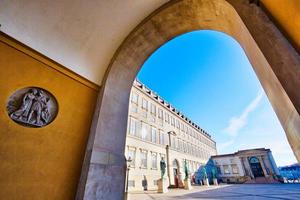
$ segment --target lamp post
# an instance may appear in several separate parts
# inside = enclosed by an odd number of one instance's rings
[[[168,131],[167,134],[168,134],[168,138],[169,140],[167,146],[166,144],[166,149],[167,165],[167,173],[169,181],[169,185],[171,185],[171,179],[170,168],[171,164],[170,166],[171,162],[170,161],[169,150],[171,146],[171,135],[176,135],[175,131]]]
[[[131,157],[129,156],[127,160],[125,157],[126,161],[126,180],[125,195],[125,200],[129,199],[128,198],[128,186],[129,176],[130,164],[132,161]]]

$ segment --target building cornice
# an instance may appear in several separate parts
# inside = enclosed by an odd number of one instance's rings
[[[157,93],[150,89],[144,84],[137,79],[134,80],[133,86],[141,91],[153,100],[158,103],[165,108],[175,115],[176,115],[191,126],[195,129],[200,133],[215,143],[215,142],[216,141],[212,140],[211,135],[207,133],[207,132],[194,122],[177,109],[172,105],[157,94]]]
[[[227,157],[242,155],[249,153],[258,152],[271,152],[271,150],[270,149],[260,148],[255,148],[253,149],[239,150],[236,152],[229,154],[223,154],[212,156],[210,157],[212,158]]]

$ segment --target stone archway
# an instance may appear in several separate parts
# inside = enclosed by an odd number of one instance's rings
[[[146,19],[136,28],[132,31],[114,55],[108,70],[100,92],[87,148],[77,195],[77,199],[112,199],[116,200],[123,199],[125,170],[124,150],[125,146],[128,106],[130,90],[135,76],[144,62],[155,50],[168,41],[181,34],[196,30],[208,29],[223,32],[235,38],[241,45],[249,59],[285,131],[290,144],[298,160],[300,160],[300,92],[295,89],[300,87],[300,57],[261,9],[255,5],[250,5],[248,0],[175,0],[163,6]]]
[[[174,159],[172,163],[171,172],[170,182],[169,180],[170,187],[172,185],[176,188],[181,187],[183,186],[182,181],[182,177],[180,165],[179,161],[176,159]]]

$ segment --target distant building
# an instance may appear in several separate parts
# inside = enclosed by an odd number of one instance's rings
[[[300,164],[298,163],[295,164],[287,166],[281,167],[278,168],[281,176],[283,177],[285,181],[290,182],[300,182]]]
[[[128,187],[129,191],[140,191],[145,189],[152,190],[157,189],[157,180],[161,178],[160,162],[163,157],[167,165],[165,178],[168,180],[170,186],[175,187],[183,187],[184,171],[184,162],[186,161],[190,172],[191,178],[199,167],[206,164],[209,159],[212,155],[216,155],[216,144],[209,134],[167,102],[138,81],[135,81],[132,88],[130,99],[128,119],[128,125],[125,154],[127,159],[131,159],[129,166]]]
[[[220,181],[224,182],[233,183],[272,183],[277,182],[277,178],[280,174],[273,157],[270,149],[260,148],[254,149],[243,150],[236,152],[232,154],[226,154],[213,156],[211,157],[214,163],[217,168],[218,174]]]

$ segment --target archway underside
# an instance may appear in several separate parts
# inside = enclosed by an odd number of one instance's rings
[[[183,1],[173,1],[165,5],[142,22],[126,39],[116,53],[107,72],[98,100],[98,104],[94,118],[78,190],[77,199],[122,199],[123,195],[125,167],[124,156],[129,98],[131,86],[137,73],[144,62],[157,48],[177,36],[191,31],[205,29],[220,31],[230,35],[238,41],[246,53],[287,135],[288,140],[298,160],[300,160],[300,119],[299,115],[300,105],[300,92],[295,89],[300,87],[299,77],[300,73],[300,59],[297,53],[260,8],[249,4],[247,0],[185,0]]]

